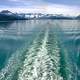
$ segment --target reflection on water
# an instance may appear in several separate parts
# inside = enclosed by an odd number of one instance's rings
[[[0,76],[0,80],[54,80],[80,80],[80,41],[80,21],[76,20],[37,20],[32,20],[26,21],[22,20],[24,21],[5,22],[0,22],[0,71],[1,69]],[[35,74],[32,73],[34,72]]]

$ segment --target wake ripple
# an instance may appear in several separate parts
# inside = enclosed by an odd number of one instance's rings
[[[58,66],[59,62],[59,59],[58,61],[59,57],[58,54],[59,56],[59,51],[57,50],[59,50],[56,46],[54,49],[56,50],[53,50],[53,58],[52,55],[50,55],[47,48],[48,44],[47,45],[48,41],[48,28],[45,33],[44,38],[41,40],[42,44],[37,46],[38,48],[35,49],[35,44],[39,44],[37,42],[34,44],[32,46],[29,50],[28,52],[28,56],[26,52],[24,63],[23,61],[23,66],[19,72],[19,75],[18,80],[63,80],[63,78],[59,75],[58,71],[59,73],[58,69],[59,71],[59,64]],[[38,49],[37,51],[35,50]]]
[[[17,75],[19,69],[22,65],[23,60],[22,62],[23,58],[24,54],[25,56],[25,52],[27,52],[27,44],[25,42],[25,46],[23,48],[19,49],[14,53],[12,55],[9,59],[5,66],[0,72],[0,80],[15,80],[14,77],[15,73],[17,77],[18,73]],[[37,35],[38,37],[41,32],[38,34]],[[36,47],[35,46],[35,48],[36,48]]]

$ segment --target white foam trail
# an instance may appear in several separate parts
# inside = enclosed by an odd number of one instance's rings
[[[59,55],[56,55],[60,52],[57,50],[59,50],[55,45],[55,50],[53,50],[53,54],[55,54],[51,57],[48,52],[47,48],[48,34],[48,29],[45,34],[43,41],[42,39],[42,44],[39,48],[39,51],[37,52],[35,52],[34,45],[33,43],[33,47],[29,49],[29,55],[26,54],[26,58],[25,58],[23,66],[19,73],[19,77],[18,80],[63,80],[63,79],[58,73],[59,64],[58,66],[59,61],[58,59],[59,57]],[[54,64],[53,61],[51,59],[55,60],[54,61]]]
[[[22,48],[18,50],[14,53],[12,55],[9,59],[6,65],[0,72],[0,80],[12,80],[13,76],[17,70],[17,69],[21,67],[19,66],[22,66],[22,59],[21,61],[22,56],[24,53],[24,52],[27,48],[26,43],[25,46]],[[37,39],[37,38],[36,39],[34,42],[35,44]],[[37,33],[37,36],[41,33],[41,31],[38,35]],[[36,48],[36,44],[34,45]],[[33,50],[33,47],[32,48]]]
[[[31,69],[31,65],[33,64],[33,60],[35,60],[36,56],[36,50],[38,47],[38,42],[37,44],[38,40],[37,38],[36,40],[34,40],[33,44],[29,50],[27,54],[26,52],[25,58],[24,65],[22,68],[22,70],[20,70],[19,76],[19,80],[24,80],[20,78],[23,78],[21,76],[25,74],[26,70],[27,69]],[[43,35],[42,34],[42,36],[43,36]],[[38,37],[39,39],[39,36]],[[27,65],[28,65],[28,66],[27,67]]]
[[[21,64],[21,62],[19,58],[21,58],[21,54],[18,54],[21,52],[17,51],[15,55],[15,52],[9,60],[6,66],[5,65],[5,69],[4,67],[0,72],[0,80],[11,80],[13,75],[14,75],[15,71],[18,69]]]

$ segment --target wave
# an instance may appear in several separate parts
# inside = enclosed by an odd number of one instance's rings
[[[12,56],[12,57],[9,58],[8,62],[5,66],[1,71],[0,74],[0,80],[62,80],[66,79],[65,80],[69,79],[70,80],[70,78],[65,78],[68,77],[66,73],[68,72],[66,71],[68,70],[72,72],[69,68],[70,67],[66,65],[68,65],[66,61],[67,58],[65,57],[67,53],[67,50],[66,52],[65,48],[59,46],[59,43],[56,37],[58,36],[53,32],[50,32],[50,30],[47,26],[47,28],[45,28],[38,33],[36,37],[33,41],[31,46],[29,47],[28,48],[25,43],[25,46],[22,48],[17,50]],[[65,72],[65,74],[63,73],[62,72],[62,71]]]
[[[63,78],[59,75],[58,71],[59,65],[58,66],[59,61],[58,58],[59,58],[57,54],[60,52],[57,51],[58,49],[56,46],[55,49],[53,52],[55,54],[51,55],[49,54],[48,51],[47,47],[48,43],[47,45],[48,39],[48,28],[45,33],[44,38],[41,40],[39,41],[43,43],[42,44],[37,46],[37,47],[35,50],[35,44],[39,44],[37,40],[36,43],[32,45],[33,46],[29,49],[28,54],[27,56],[27,52],[25,56],[26,56],[26,57],[24,61],[23,66],[19,72],[19,75],[18,80],[63,80]],[[36,50],[37,48],[38,50],[37,52]],[[54,58],[51,57],[52,55],[53,57]]]
[[[17,77],[18,73],[17,75],[18,71],[22,65],[24,58],[25,53],[26,55],[27,49],[27,43],[26,45],[27,41],[26,40],[25,46],[19,49],[14,53],[12,55],[9,59],[7,63],[6,63],[4,68],[0,71],[0,80],[14,80],[14,79],[15,73]],[[41,32],[36,35],[39,36]],[[34,43],[36,43],[35,40]],[[35,46],[35,48],[36,48],[36,47]],[[16,77],[16,79],[17,79],[17,78]]]

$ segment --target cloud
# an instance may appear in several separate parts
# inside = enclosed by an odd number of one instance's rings
[[[17,2],[21,0],[19,0],[9,0],[7,1]]]
[[[54,5],[49,5],[47,9],[47,13],[62,14],[67,15],[69,15],[67,14],[74,16],[72,15],[76,15],[80,14],[80,8],[75,6],[71,6],[58,4],[52,4]]]
[[[72,15],[76,15],[80,13],[80,7],[75,5],[69,5],[53,3],[53,0],[51,4],[51,2],[48,1],[50,0],[44,1],[46,0],[2,0],[4,1],[0,0],[0,10],[7,9],[13,12],[17,12],[22,13],[27,12],[25,13],[34,12],[32,13],[37,12],[35,13],[40,12],[45,13],[49,13],[58,14],[56,13],[61,14],[67,14],[65,15],[69,14]],[[56,1],[58,0],[54,0]]]
[[[12,6],[21,7],[30,7],[36,5],[43,5],[47,3],[42,0],[8,0],[8,2],[4,2],[7,3],[9,4],[5,6],[9,6],[14,7]],[[3,2],[4,6],[5,4]]]
[[[44,4],[46,5],[34,5],[31,7],[26,7],[28,8],[24,7],[15,7],[9,8],[11,7],[5,8],[5,7],[0,9],[0,10],[7,9],[13,12],[24,13],[44,13],[55,14],[59,14],[70,15],[74,16],[72,15],[78,15],[80,12],[80,8],[74,6],[70,7],[72,6],[67,6],[58,4],[54,4],[48,5]]]
[[[76,5],[80,6],[80,0],[45,0],[43,1],[47,2],[55,4],[53,3],[58,4],[70,5],[74,5],[78,6]]]

